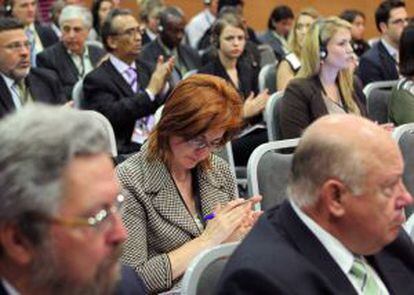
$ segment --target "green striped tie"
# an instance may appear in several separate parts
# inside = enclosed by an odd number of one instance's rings
[[[350,271],[350,274],[355,278],[358,283],[358,285],[362,294],[367,295],[377,295],[381,294],[381,293],[380,289],[373,275],[370,271],[365,263],[360,259],[356,258],[354,262]]]

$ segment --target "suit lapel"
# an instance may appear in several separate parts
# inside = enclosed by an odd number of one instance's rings
[[[281,206],[280,222],[284,230],[293,244],[295,244],[299,252],[303,253],[303,256],[307,258],[316,268],[319,271],[330,281],[332,285],[338,292],[337,294],[357,294],[350,281],[317,238],[313,234],[299,218],[293,210],[288,201],[285,201]]]
[[[13,101],[12,96],[2,76],[0,76],[0,103],[2,106],[2,108],[9,112],[15,109],[15,107]]]
[[[93,46],[88,46],[89,57],[92,64],[94,68],[95,68],[97,64],[100,60],[101,59],[101,55],[99,51]]]
[[[65,71],[66,75],[70,75],[72,77],[71,80],[77,81],[78,79],[79,73],[69,54],[64,47],[62,42],[60,42],[58,47],[59,51],[58,54],[59,54],[57,58],[62,58],[62,63],[63,69],[60,69]]]
[[[135,95],[134,94],[130,86],[125,80],[123,77],[117,70],[113,65],[109,59],[102,64],[102,65],[110,76],[111,76],[111,81],[122,91],[124,95],[131,96]]]
[[[385,73],[386,75],[391,76],[399,76],[396,64],[396,60],[391,56],[381,41],[378,41],[378,48],[382,64],[386,65],[386,71],[389,73]]]
[[[144,189],[145,193],[153,195],[152,204],[159,214],[182,230],[189,233],[192,237],[196,237],[200,235],[200,232],[193,218],[187,209],[181,198],[177,188],[166,166],[158,158],[156,160],[144,163],[143,171],[148,171],[144,177]]]

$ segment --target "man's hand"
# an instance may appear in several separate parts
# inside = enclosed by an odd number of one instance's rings
[[[163,56],[159,56],[156,67],[153,73],[152,74],[149,84],[147,88],[149,91],[155,95],[159,94],[159,93],[164,87],[166,82],[170,76],[172,72],[174,65],[174,59],[173,57],[169,58],[166,62],[164,62],[164,58]]]

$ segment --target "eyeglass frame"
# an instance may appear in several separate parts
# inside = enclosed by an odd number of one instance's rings
[[[144,30],[142,27],[138,26],[139,27],[131,28],[130,28],[122,32],[114,32],[109,35],[116,36],[121,36],[125,35],[130,38],[132,38],[139,34],[142,36],[144,34]]]
[[[409,19],[408,17],[406,18],[400,18],[392,20],[390,20],[389,19],[388,24],[397,25],[399,26],[404,25],[409,23]]]
[[[6,45],[0,46],[2,47],[9,50],[15,51],[19,50],[20,52],[23,48],[24,49],[30,50],[31,44],[31,42],[27,40],[28,41],[20,42],[16,41]]]
[[[216,150],[222,148],[225,143],[223,143],[223,139],[221,138],[211,141],[210,142],[205,139],[201,136],[200,136],[189,139],[185,142],[192,148],[196,150],[201,150],[207,148],[211,150]]]
[[[79,217],[67,218],[56,216],[48,216],[42,213],[36,212],[28,212],[27,214],[31,220],[45,222],[53,223],[68,227],[74,228],[79,227],[87,227],[92,228],[97,231],[104,231],[104,227],[102,225],[107,221],[109,221],[109,218],[117,213],[122,214],[123,205],[125,201],[125,197],[121,194],[118,194],[115,200],[114,204],[100,210],[92,216],[88,217]]]

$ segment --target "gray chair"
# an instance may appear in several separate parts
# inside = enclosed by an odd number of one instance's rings
[[[259,91],[262,91],[267,88],[268,89],[270,94],[271,94],[277,91],[276,82],[276,71],[277,61],[271,64],[268,64],[262,67],[259,73],[259,78],[258,76],[259,82]]]
[[[91,118],[89,119],[99,122],[100,125],[107,136],[107,138],[109,142],[110,150],[108,150],[108,153],[115,159],[118,155],[117,148],[115,135],[111,124],[107,118],[105,116],[98,112],[90,110],[81,110],[82,114],[86,115],[87,116]]]
[[[392,134],[393,138],[397,141],[401,151],[404,160],[404,164],[403,181],[408,191],[414,196],[414,154],[413,150],[414,144],[414,123],[410,123],[399,126],[395,128]],[[410,206],[406,208],[406,213],[408,217],[414,212],[414,206],[410,204]]]
[[[245,186],[247,183],[246,174],[247,173],[242,171],[241,167],[236,167],[235,165],[232,148],[231,142],[227,142],[225,146],[214,153],[229,163],[231,170],[233,174],[236,178],[237,180],[237,184],[241,186]],[[237,189],[237,193],[239,196],[239,192]]]
[[[257,47],[260,53],[260,66],[261,68],[268,64],[274,64],[277,60],[273,50],[271,46],[267,44],[261,44],[257,46]]]
[[[293,155],[289,154],[280,153],[281,149],[291,148],[296,147],[299,142],[299,138],[291,139],[270,142],[261,145],[254,150],[249,159],[247,169],[247,178],[249,193],[251,196],[260,194],[263,198],[261,204],[255,208],[257,209],[266,210],[282,202],[286,197],[286,192],[287,182]]]
[[[190,264],[185,273],[182,281],[181,294],[184,295],[210,295],[215,294],[215,289],[224,268],[228,260],[228,259],[239,244],[239,242],[231,243],[221,245],[204,251],[197,256]]]
[[[81,101],[82,101],[84,97],[83,90],[83,79],[80,79],[74,86],[72,90],[72,99],[74,103],[74,108],[79,109],[81,108]]]
[[[376,121],[379,123],[384,123],[388,122],[388,115],[389,103],[392,90],[392,87],[398,83],[398,80],[393,80],[391,81],[383,81],[370,83],[364,87],[363,91],[367,99],[367,106],[368,116],[371,120]]]
[[[281,134],[279,122],[279,115],[281,98],[283,97],[284,91],[279,91],[272,94],[269,98],[266,105],[264,112],[264,119],[267,125],[268,137],[269,141],[273,141],[281,139]]]

